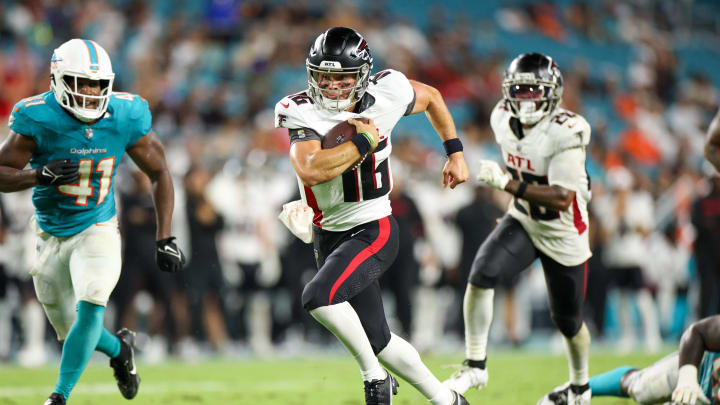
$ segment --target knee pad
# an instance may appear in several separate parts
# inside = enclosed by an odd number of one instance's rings
[[[326,296],[324,302],[322,297],[320,297],[321,290],[315,281],[311,281],[304,287],[302,295],[302,300],[303,308],[307,311],[309,311],[322,306],[328,305]]]
[[[391,338],[391,334],[389,328],[385,327],[383,328],[379,328],[379,330],[369,331],[366,328],[366,333],[371,346],[373,351],[376,356],[387,346]]]
[[[498,285],[499,275],[501,272],[501,267],[500,260],[495,260],[487,255],[483,254],[481,249],[481,251],[472,263],[471,272],[469,278],[470,284],[480,288],[489,289],[494,288]]]
[[[565,337],[570,338],[574,337],[578,332],[582,326],[582,322],[581,318],[577,316],[573,316],[559,315],[552,314],[551,316],[556,325],[560,331]]]

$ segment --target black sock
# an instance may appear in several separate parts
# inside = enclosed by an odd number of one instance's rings
[[[482,360],[477,360],[465,359],[464,364],[470,367],[484,369],[486,368],[486,362],[487,358],[486,358]]]

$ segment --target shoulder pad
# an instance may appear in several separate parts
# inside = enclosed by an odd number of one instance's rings
[[[590,141],[591,131],[590,125],[581,115],[573,113],[564,109],[557,109],[550,118],[548,130],[549,135],[555,140],[555,152],[578,147],[583,148],[588,145]]]
[[[509,118],[510,110],[507,104],[505,99],[501,99],[494,107],[491,113],[490,122],[492,129],[496,129],[503,120],[507,120]]]
[[[281,128],[294,129],[308,126],[303,116],[303,110],[313,106],[314,102],[311,97],[307,94],[307,90],[299,93],[287,96],[280,100],[275,106],[274,112],[275,114],[275,128]]]
[[[137,94],[121,92],[114,92],[111,98],[111,102],[114,108],[114,114],[118,115],[117,119],[127,123],[129,130],[128,132],[129,136],[128,145],[132,145],[139,139],[151,131],[152,125],[152,115],[149,108],[148,102],[143,98]]]
[[[48,118],[48,112],[46,108],[45,94],[38,95],[22,99],[13,106],[8,121],[8,127],[15,132],[22,135],[30,136],[34,136],[34,128]]]
[[[387,69],[378,72],[370,76],[369,81],[368,90],[375,94],[380,94],[401,105],[408,105],[413,99],[415,95],[411,84],[407,77],[402,72],[392,69]]]

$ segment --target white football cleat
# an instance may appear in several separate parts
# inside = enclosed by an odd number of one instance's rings
[[[576,386],[572,386],[567,392],[567,405],[591,405],[591,390],[588,386],[580,387]],[[585,388],[583,392],[577,393],[577,390],[574,390],[575,387],[580,388]]]
[[[591,395],[591,390],[588,385],[582,386],[571,386],[569,382],[555,388],[549,393],[542,397],[537,403],[537,405],[590,405]]]
[[[469,389],[473,387],[479,390],[486,386],[488,383],[488,370],[475,367],[470,367],[464,364],[464,366],[451,375],[449,379],[443,381],[443,385],[460,394],[464,394]]]
[[[549,393],[543,396],[537,403],[537,405],[568,405],[568,400],[569,382],[557,387],[556,387]]]

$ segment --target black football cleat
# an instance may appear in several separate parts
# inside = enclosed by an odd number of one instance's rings
[[[454,405],[469,405],[468,401],[464,398],[464,396],[454,391],[452,391],[455,397],[453,404]]]
[[[365,397],[366,405],[392,405],[392,396],[397,394],[399,385],[396,379],[387,371],[387,377],[382,380],[373,380],[369,382],[364,382]]]
[[[45,401],[43,405],[65,405],[66,401],[63,395],[58,393],[52,393],[50,397]]]
[[[134,356],[135,344],[135,333],[125,328],[118,330],[116,336],[121,340],[121,350],[119,355],[115,358],[110,359],[110,365],[113,369],[115,378],[119,389],[124,398],[131,399],[136,396],[139,388],[140,380],[136,369]]]

